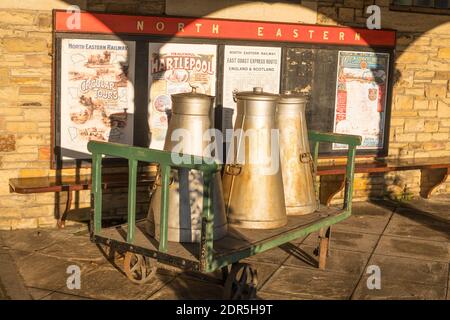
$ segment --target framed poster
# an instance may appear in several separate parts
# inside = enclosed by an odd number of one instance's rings
[[[233,93],[240,91],[250,91],[255,87],[262,87],[265,92],[274,93],[279,93],[280,87],[281,57],[281,47],[246,46],[224,45],[224,52],[223,94],[223,116],[222,129],[233,128],[236,117],[236,104],[233,98]]]
[[[336,94],[334,116],[334,132],[348,134],[353,134],[362,136],[362,144],[357,149],[383,149],[384,145],[386,112],[386,103],[388,83],[389,57],[388,53],[350,51],[339,51],[338,56],[336,90]],[[333,144],[333,150],[345,150],[348,146],[339,144]]]
[[[134,85],[135,57],[135,43],[130,41],[79,39],[61,39],[60,84],[60,144],[62,159],[89,159],[91,156],[87,149],[88,141],[93,140],[133,144]]]
[[[168,118],[171,108],[171,95],[176,93],[191,92],[194,86],[196,88],[196,92],[215,96],[217,72],[217,45],[177,43],[149,43],[149,108],[150,148],[162,150],[163,149],[168,126]]]

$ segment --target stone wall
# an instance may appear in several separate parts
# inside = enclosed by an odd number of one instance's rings
[[[55,210],[58,205],[63,209],[66,194],[56,195],[52,193],[32,194],[26,195],[10,193],[8,185],[9,178],[85,174],[89,174],[90,170],[82,169],[78,170],[70,169],[57,171],[50,169],[52,52],[52,8],[64,9],[69,5],[63,1],[44,0],[46,1],[20,1],[8,7],[0,6],[0,229],[40,227],[55,225]],[[164,0],[124,1],[93,0],[93,1],[72,1],[83,9],[110,12],[121,12],[138,14],[162,14],[164,10]],[[111,216],[123,214],[126,210],[126,190],[116,190],[114,194],[106,194],[104,201],[106,206],[105,213]],[[73,209],[85,208],[89,206],[89,191],[76,193]],[[147,189],[143,188],[138,196],[142,205],[137,210],[146,211],[145,201],[149,199]],[[86,216],[87,209],[81,213]]]
[[[11,178],[42,176],[89,174],[88,170],[63,170],[59,172],[50,169],[51,91],[52,59],[51,8],[63,8],[67,5],[64,1],[52,0],[13,1],[9,6],[0,3],[0,229],[20,228],[55,225],[55,208],[59,202],[53,193],[26,195],[10,194],[7,181]],[[376,3],[382,7],[382,27],[398,30],[397,60],[395,67],[396,76],[392,112],[389,157],[407,158],[450,155],[450,97],[449,90],[450,68],[450,31],[449,16],[440,16],[392,12],[388,10],[389,0],[364,1],[360,0],[329,0],[323,1],[301,1],[306,9],[300,10],[298,18],[292,15],[291,4],[284,8],[282,4],[277,7],[276,16],[287,16],[283,21],[354,26],[365,26],[366,16],[364,12],[367,5]],[[420,171],[392,172],[386,175],[357,175],[355,182],[355,199],[388,195],[407,197],[419,194]],[[80,0],[72,2],[84,9],[106,12],[117,12],[136,14],[163,14],[165,10],[165,0]],[[227,8],[231,1],[190,0],[200,6],[193,15],[212,14],[216,17],[235,18],[248,14],[247,19],[265,20],[275,12],[267,3],[257,11],[249,7],[247,11],[238,6],[249,1],[234,0],[232,8]],[[117,206],[112,200],[125,202],[125,189],[105,196],[106,212],[112,215],[125,213],[124,207]],[[79,192],[74,207],[89,207],[89,192]],[[170,6],[171,14],[188,15],[186,6]],[[141,209],[145,211],[146,190],[140,190]],[[446,183],[438,192],[450,192],[450,184]],[[168,6],[175,1],[167,0]]]
[[[450,156],[450,82],[450,16],[427,15],[415,13],[395,12],[389,10],[389,0],[339,0],[335,1],[318,1],[318,12],[317,23],[322,24],[354,26],[365,27],[367,16],[365,12],[368,5],[377,4],[381,9],[381,28],[397,29],[397,39],[395,73],[389,143],[389,157],[402,159]],[[419,195],[421,177],[420,171],[393,172],[386,174],[356,174],[354,199],[362,200],[372,197],[382,197],[387,196],[406,199]],[[435,190],[434,194],[450,192],[450,181]],[[429,177],[422,177],[425,181]]]

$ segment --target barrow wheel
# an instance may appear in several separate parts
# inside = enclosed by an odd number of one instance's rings
[[[126,252],[124,259],[124,271],[130,281],[139,284],[143,284],[147,282],[156,274],[157,268],[156,262],[155,260],[145,256],[131,252]]]
[[[228,273],[224,286],[224,293],[223,298],[227,300],[250,300],[256,298],[257,287],[258,283],[257,274],[256,270],[248,264],[244,263],[234,263]]]

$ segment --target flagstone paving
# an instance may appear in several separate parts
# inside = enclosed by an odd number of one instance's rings
[[[317,233],[244,260],[258,269],[258,299],[450,299],[449,287],[450,237],[450,201],[448,197],[435,200],[415,200],[405,203],[386,201],[353,203],[353,216],[333,227],[330,253],[325,270],[318,270],[316,250],[318,243]],[[90,242],[87,226],[73,226],[62,230],[50,229],[0,231],[0,299],[31,297],[36,300],[101,299],[221,299],[223,293],[220,281],[220,272],[206,277],[191,273],[183,273],[171,270],[159,270],[154,278],[146,284],[138,285],[128,280],[121,269],[123,258],[111,263],[97,245]],[[79,266],[81,274],[80,289],[69,289],[67,282],[70,273],[69,266]],[[380,286],[374,286],[374,270],[380,270]]]

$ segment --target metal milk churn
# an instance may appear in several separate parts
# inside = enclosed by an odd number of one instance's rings
[[[204,156],[204,151],[211,142],[211,134],[206,130],[211,129],[210,114],[213,105],[214,97],[197,93],[194,88],[192,93],[181,93],[172,95],[172,114],[169,124],[164,146],[164,150],[191,155]],[[202,173],[196,170],[189,170],[181,168],[172,170],[169,188],[168,240],[176,242],[200,242],[201,233],[203,202],[203,180]],[[214,215],[214,239],[219,239],[227,234],[227,224],[224,205],[220,172],[213,176],[211,186],[212,208]],[[148,233],[158,239],[160,231],[161,187],[157,178],[151,200],[147,218],[146,229]]]
[[[275,125],[275,114],[278,95],[263,92],[261,88],[254,88],[252,92],[241,92],[236,94],[237,108],[237,115],[233,135],[233,140],[223,175],[223,187],[228,223],[238,227],[258,229],[269,229],[284,226],[287,222],[281,171],[279,159],[278,136],[273,139],[272,134],[276,134]]]
[[[318,203],[315,192],[313,177],[313,160],[310,151],[306,121],[305,110],[307,99],[306,95],[297,95],[288,91],[281,95],[278,104],[276,121],[280,136],[280,155],[283,178],[284,191],[287,215],[302,215],[314,212],[318,207]]]

